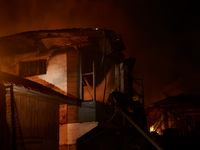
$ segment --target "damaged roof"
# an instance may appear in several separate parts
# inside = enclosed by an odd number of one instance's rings
[[[93,61],[95,62],[96,80],[96,85],[102,82],[105,76],[115,63],[123,62],[124,56],[122,52],[125,48],[122,39],[120,35],[111,30],[99,29],[98,28],[92,29],[77,29],[46,30],[34,31],[25,32],[3,37],[0,37],[0,52],[1,56],[7,56],[11,57],[15,55],[18,55],[31,52],[37,52],[37,57],[41,56],[45,56],[52,53],[57,52],[62,52],[62,50],[66,51],[70,48],[74,47],[73,48],[79,51],[81,51],[83,60],[83,73],[92,72],[88,66],[92,66]],[[86,77],[90,85],[92,85],[92,80],[90,77]]]
[[[181,116],[184,117],[189,116],[193,114],[200,115],[200,95],[182,94],[176,96],[172,96],[154,103],[150,105],[145,109],[147,117],[148,123],[151,126],[160,118],[161,114],[168,112],[180,118]]]
[[[49,98],[52,100],[59,103],[69,104],[74,105],[78,105],[79,101],[77,98],[71,96],[67,96],[55,91],[40,84],[23,78],[3,72],[0,72],[0,82],[4,84],[14,85],[15,86],[19,87],[16,91],[22,91],[20,88],[22,88],[28,90],[26,93],[36,94],[41,93],[40,96],[45,97],[45,95],[51,96],[54,98]],[[33,92],[30,92],[31,91]]]
[[[200,109],[200,95],[183,94],[180,94],[180,95],[168,97],[168,98],[158,101],[148,106],[147,108],[159,108],[172,109],[183,108],[181,109],[186,108],[192,108],[199,107]]]
[[[8,36],[2,37],[0,37],[0,53],[6,55],[35,51],[39,51],[41,53],[51,49],[72,47],[81,48],[92,44],[94,38],[103,38],[106,36],[109,41],[109,44],[113,46],[109,50],[107,47],[107,51],[112,51],[113,49],[121,51],[125,49],[120,35],[115,34],[113,31],[95,28],[96,29],[83,29],[77,28],[76,29],[72,29],[50,30],[46,30],[32,31],[20,33]]]

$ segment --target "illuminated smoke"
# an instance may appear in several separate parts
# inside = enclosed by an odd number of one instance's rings
[[[79,0],[58,0],[60,1],[54,0],[42,0],[44,1],[36,0],[28,0],[30,1],[22,0],[17,1],[13,0],[2,2],[1,3],[0,9],[1,13],[0,18],[1,22],[0,26],[1,30],[0,36],[2,36],[19,32],[34,30],[58,29],[65,28],[91,28],[98,27],[107,28],[111,28],[118,31],[123,30],[124,26],[128,26],[127,25],[129,21],[126,16],[124,8],[120,6],[121,5],[116,3],[112,0],[111,1]]]
[[[193,8],[183,2],[166,1],[152,0],[154,1],[146,0],[63,0],[0,0],[0,36],[4,36],[25,31],[70,28],[93,28],[97,27],[111,29],[123,35],[122,36],[127,49],[125,52],[126,57],[131,56],[136,57],[136,64],[134,70],[134,76],[139,77],[144,77],[145,96],[146,104],[173,95],[183,93],[198,93],[200,88],[198,87],[199,83],[199,52],[196,51],[199,49],[200,31],[195,29],[199,27],[198,16],[195,18],[195,8]],[[188,46],[183,44],[188,42]]]

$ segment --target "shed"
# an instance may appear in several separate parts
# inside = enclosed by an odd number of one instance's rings
[[[67,96],[61,94],[55,91],[37,83],[12,75],[6,73],[0,72],[0,91],[1,96],[0,99],[0,121],[1,129],[0,127],[1,145],[1,150],[8,150],[10,149],[15,150],[37,150],[35,149],[44,150],[54,150],[59,149],[59,104],[67,104],[76,105],[77,101]]]

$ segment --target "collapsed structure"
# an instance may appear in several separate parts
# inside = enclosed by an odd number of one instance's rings
[[[154,103],[150,105],[146,108],[147,120],[147,124],[154,139],[161,145],[165,149],[198,149],[200,148],[199,144],[200,136],[200,97],[199,95],[185,94],[179,94],[181,95],[173,96],[169,97]]]
[[[180,94],[182,95],[174,96],[170,97],[157,102],[149,106],[146,109],[148,120],[148,127],[150,128],[151,132],[157,132],[161,135],[170,131],[172,135],[173,134],[186,136],[193,135],[200,135],[200,129],[199,131],[200,123],[200,96],[196,95],[184,94]]]
[[[46,131],[42,137],[39,133],[32,133],[26,136],[23,129],[21,131],[23,144],[25,149],[50,149],[58,149],[58,139],[59,141],[59,150],[76,149],[77,145],[77,141],[79,141],[79,149],[82,142],[81,137],[90,131],[98,130],[99,125],[109,128],[106,122],[113,116],[106,108],[104,104],[108,98],[111,89],[114,89],[125,94],[129,98],[133,98],[131,75],[132,68],[134,63],[134,59],[124,59],[122,52],[125,48],[120,35],[115,34],[113,31],[97,29],[74,29],[52,30],[34,31],[22,33],[0,38],[0,71],[6,76],[11,76],[16,79],[11,82],[4,79],[0,76],[0,82],[6,87],[7,81],[10,86],[20,86],[24,87],[20,91],[34,90],[40,93],[47,95],[53,93],[61,98],[55,99],[53,96],[50,101],[54,103],[56,107],[59,103],[59,139],[57,136],[58,129],[50,138]],[[18,111],[21,116],[25,113],[27,113],[27,116],[21,117],[19,122],[23,122],[28,117],[30,124],[21,124],[21,128],[29,130],[42,126],[42,123],[34,121],[34,117],[40,120],[48,116],[50,118],[43,122],[45,127],[49,125],[54,117],[53,127],[57,128],[58,121],[54,115],[58,113],[58,108],[54,110],[48,106],[48,103],[44,104],[44,108],[39,109],[40,101],[38,103],[26,100],[27,95],[23,95],[19,103],[16,95],[10,100],[15,100],[17,104],[20,103],[14,112]],[[39,108],[32,112],[27,111],[30,107]],[[25,112],[21,110],[23,102],[27,104],[22,107],[27,107]],[[106,134],[111,136],[115,135],[116,130]],[[16,145],[16,139],[11,141]],[[16,123],[11,121],[14,128]],[[11,137],[16,137],[14,132]],[[6,108],[4,110],[8,109],[6,105],[2,105]],[[41,132],[35,129],[34,132]],[[30,98],[34,101],[39,100],[35,99]],[[48,128],[50,133],[52,128]],[[136,142],[134,146],[138,147]],[[105,149],[105,144],[102,148]],[[28,82],[30,85],[26,86]],[[53,116],[51,113],[55,113]],[[4,121],[6,120],[4,116]]]

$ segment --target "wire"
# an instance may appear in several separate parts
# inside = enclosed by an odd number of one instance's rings
[[[104,65],[104,68],[105,80],[104,92],[103,97],[103,102],[104,104],[106,91],[107,86],[107,82],[106,69]]]

